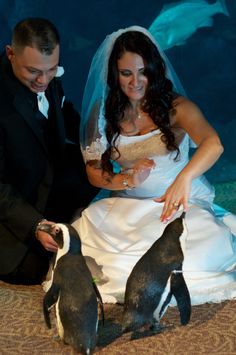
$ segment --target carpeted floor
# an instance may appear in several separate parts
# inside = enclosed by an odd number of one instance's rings
[[[167,327],[162,333],[154,334],[149,332],[133,334],[129,333],[122,335],[120,325],[122,309],[122,305],[105,305],[105,325],[99,328],[99,336],[96,354],[117,355],[129,354],[182,355],[227,355],[236,354],[236,299],[218,304],[207,304],[192,307],[192,315],[190,323],[186,326],[181,326],[177,309],[172,307],[168,309],[163,319]],[[42,308],[44,293],[41,286],[16,286],[6,284],[0,281],[0,355],[32,354],[39,355],[71,355],[75,354],[72,348],[55,339],[57,334],[55,323],[52,320],[53,328],[49,331],[44,322]],[[216,202],[236,214],[236,182],[216,185]]]
[[[120,325],[122,305],[105,305],[105,314],[106,318],[105,325],[100,327],[98,343],[96,354],[118,355],[127,354],[186,355],[214,354],[223,355],[236,354],[236,299],[218,304],[208,304],[192,307],[192,315],[190,323],[186,326],[181,326],[179,322],[179,316],[176,308],[169,308],[163,320],[168,327],[161,333],[153,335],[149,332],[145,334],[137,333],[133,335],[129,333],[121,335]],[[40,286],[14,286],[0,282],[0,355],[31,354],[44,355],[75,354],[71,347],[55,339],[57,331],[53,320],[53,329],[48,330],[44,322],[42,310],[42,301],[44,293]]]

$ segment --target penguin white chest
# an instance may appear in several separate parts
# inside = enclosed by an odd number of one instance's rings
[[[59,224],[58,222],[57,226],[59,226],[63,232],[63,248],[59,248],[56,255],[55,263],[52,269],[51,274],[51,279],[47,280],[42,283],[43,289],[46,293],[50,288],[52,286],[54,273],[58,262],[60,258],[68,253],[70,246],[70,238],[68,230],[63,224]]]
[[[158,323],[164,314],[168,306],[169,303],[169,301],[163,309],[163,306],[170,292],[171,282],[171,275],[170,275],[167,281],[165,288],[163,292],[159,303],[153,314],[154,317]]]

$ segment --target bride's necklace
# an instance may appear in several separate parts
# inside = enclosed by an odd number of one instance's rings
[[[140,131],[139,122],[141,123],[141,121],[144,117],[139,109],[134,110],[128,109],[124,118],[122,126],[122,131],[127,135],[138,135]]]
[[[143,117],[140,110],[137,110],[137,120],[141,120]]]
[[[127,114],[129,122],[130,121],[134,121],[134,123],[137,119],[138,121],[144,118],[143,112],[139,109],[141,108],[137,108],[133,110],[129,109],[131,110],[128,110]]]

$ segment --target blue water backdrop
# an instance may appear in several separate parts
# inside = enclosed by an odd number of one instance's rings
[[[61,63],[65,69],[63,80],[66,96],[73,101],[78,110],[80,110],[83,91],[91,60],[98,46],[106,35],[118,29],[133,25],[140,25],[151,29],[155,35],[159,35],[160,41],[165,48],[165,52],[171,61],[186,91],[187,95],[199,105],[209,121],[219,133],[225,148],[224,154],[216,164],[207,174],[212,182],[218,182],[236,180],[236,120],[235,116],[236,74],[236,0],[184,0],[180,1],[152,0],[105,0],[69,0],[65,2],[53,0],[0,0],[0,26],[1,30],[0,45],[2,50],[10,41],[12,27],[20,20],[29,16],[35,16],[46,17],[55,23],[61,33]]]

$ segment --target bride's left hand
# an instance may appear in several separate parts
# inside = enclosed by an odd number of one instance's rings
[[[157,198],[154,199],[155,202],[160,202],[158,203],[164,202],[162,213],[160,217],[161,222],[166,222],[172,218],[176,213],[181,205],[183,206],[183,210],[187,212],[188,206],[188,200],[190,192],[191,185],[191,181],[188,180],[188,179],[181,176],[177,176],[173,183],[172,183],[166,191],[161,197]]]
[[[141,184],[149,177],[151,169],[152,169],[155,167],[155,163],[153,159],[148,159],[148,158],[146,159],[141,159],[138,161],[137,161],[133,167],[133,173],[132,178],[133,176],[133,182],[134,186],[138,186]]]

